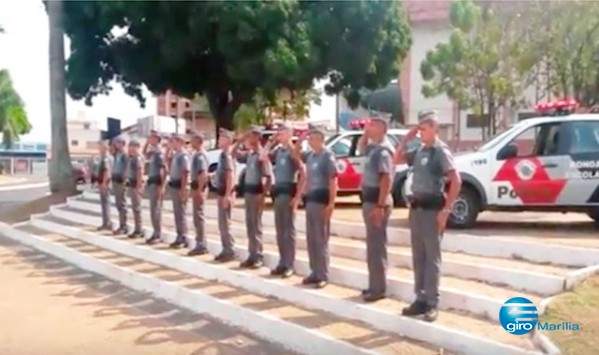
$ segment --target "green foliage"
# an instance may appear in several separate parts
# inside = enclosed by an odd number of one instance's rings
[[[519,8],[507,10],[493,3],[485,3],[484,8],[469,0],[455,0],[451,6],[450,17],[452,32],[448,42],[438,44],[434,50],[428,52],[420,67],[421,74],[425,82],[421,90],[425,97],[433,97],[444,94],[458,103],[461,109],[469,109],[482,117],[486,117],[484,134],[495,134],[496,120],[500,108],[517,106],[520,102],[523,91],[531,85],[535,66],[539,57],[531,50],[530,29]]]
[[[30,132],[31,126],[28,120],[23,101],[14,87],[8,70],[0,70],[0,132],[2,135],[3,144],[9,146],[17,140],[19,136]]]
[[[539,29],[535,37],[535,50],[541,58],[542,67],[540,72],[547,92],[558,97],[566,96],[576,98],[583,106],[590,107],[599,103],[599,28],[599,2],[578,1],[535,1],[531,6],[532,19],[535,26]]]
[[[156,95],[169,89],[182,96],[189,97],[199,94],[207,98],[211,112],[220,126],[232,128],[234,114],[243,103],[252,103],[258,91],[271,102],[282,87],[296,92],[309,89],[315,79],[329,77],[331,83],[326,92],[333,93],[365,87],[374,88],[385,86],[390,80],[397,77],[399,65],[411,46],[410,32],[401,2],[381,0],[358,0],[349,2],[288,0],[284,1],[104,1],[65,2],[64,28],[71,41],[71,55],[67,63],[67,89],[73,99],[84,99],[90,105],[94,96],[111,92],[110,81],[115,80],[123,86],[126,92],[144,102],[141,90],[143,84]]]

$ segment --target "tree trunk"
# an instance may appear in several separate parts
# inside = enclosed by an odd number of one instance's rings
[[[233,131],[235,129],[234,116],[238,109],[240,108],[242,101],[239,97],[232,94],[227,90],[219,90],[221,91],[209,92],[206,95],[211,113],[216,123],[216,137],[218,142],[219,132],[221,128]]]
[[[49,54],[50,88],[51,132],[51,158],[49,166],[50,191],[54,193],[60,192],[67,193],[71,193],[76,191],[76,184],[73,177],[72,170],[72,165],[69,152],[66,117],[65,77],[64,76],[65,69],[64,46],[64,34],[62,25],[63,9],[63,4],[62,0],[47,1],[47,9],[49,20]]]

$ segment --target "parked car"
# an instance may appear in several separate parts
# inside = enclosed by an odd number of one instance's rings
[[[84,184],[90,182],[91,178],[91,176],[90,169],[83,163],[75,162],[73,163],[72,164],[72,173],[73,177],[78,184]]]

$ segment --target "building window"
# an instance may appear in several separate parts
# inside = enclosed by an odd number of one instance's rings
[[[190,107],[190,103],[191,102],[187,101],[185,103],[185,108],[189,108]]]
[[[467,114],[466,118],[466,122],[467,128],[480,128],[487,127],[488,125],[489,119],[489,115],[487,114],[479,115],[471,114]]]
[[[539,113],[535,112],[520,112],[522,113],[518,113],[518,121],[520,121],[532,118],[539,117]]]
[[[71,146],[78,146],[79,142],[76,140],[71,140]]]
[[[86,130],[90,129],[90,125],[91,127],[90,123],[87,123],[87,122],[83,124],[84,129],[86,129]]]

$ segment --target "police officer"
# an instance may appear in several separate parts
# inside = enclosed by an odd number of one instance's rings
[[[133,239],[134,238],[143,237],[143,229],[141,215],[141,206],[143,182],[143,176],[144,160],[140,151],[140,144],[138,140],[132,139],[129,143],[129,152],[127,174],[127,183],[129,190],[129,196],[131,200],[131,204],[134,221],[134,230],[128,237]]]
[[[176,240],[169,246],[173,248],[188,247],[187,236],[188,230],[186,212],[187,201],[189,194],[188,190],[190,167],[190,160],[189,156],[185,150],[185,139],[182,135],[176,134],[172,140],[172,155],[170,160],[169,177],[169,189],[173,207],[176,231]]]
[[[161,140],[160,134],[153,130],[145,143],[143,151],[144,155],[148,161],[148,173],[147,186],[150,203],[150,211],[151,221],[153,229],[153,233],[147,241],[148,244],[155,244],[161,241],[162,214],[162,210],[165,186],[167,178],[167,171],[165,155],[160,146]]]
[[[110,214],[110,196],[109,185],[112,172],[113,159],[109,152],[109,148],[106,142],[100,140],[99,145],[99,151],[100,155],[97,169],[96,182],[99,190],[102,216],[102,225],[98,227],[98,231],[107,230],[112,231],[112,222]]]
[[[274,176],[275,184],[273,189],[275,226],[279,256],[279,263],[271,272],[271,274],[287,278],[293,275],[294,271],[296,244],[295,216],[300,196],[299,192],[304,190],[305,182],[305,169],[298,148],[292,143],[292,127],[286,124],[280,125],[274,138],[276,146],[270,151],[270,142],[265,148],[265,152],[269,150],[269,156],[274,162]]]
[[[303,155],[306,166],[307,182],[305,190],[306,204],[306,235],[311,274],[302,281],[305,285],[313,285],[318,288],[324,287],[328,282],[329,253],[330,221],[335,204],[335,199],[337,191],[337,174],[334,154],[324,146],[325,133],[317,128],[311,128],[309,135],[309,144],[312,151]]]
[[[218,162],[215,179],[215,184],[217,189],[218,221],[222,247],[222,251],[215,257],[215,261],[226,262],[233,260],[235,257],[234,245],[235,247],[235,239],[231,232],[231,214],[234,201],[234,190],[235,168],[232,156],[232,145],[234,137],[234,132],[222,129],[219,132],[218,146],[222,151]]]
[[[263,262],[262,219],[266,192],[270,191],[271,181],[271,165],[267,155],[263,153],[263,149],[260,141],[262,133],[260,127],[252,127],[248,134],[233,147],[232,154],[240,163],[246,164],[245,172],[243,178],[243,191],[245,202],[245,219],[247,231],[249,257],[239,265],[242,268],[249,268],[256,269],[261,267]],[[242,141],[247,145],[247,150],[240,151]]]
[[[373,302],[385,297],[386,287],[387,245],[387,227],[392,207],[391,188],[394,170],[392,150],[386,145],[387,121],[384,117],[375,117],[364,129],[364,133],[358,142],[358,151],[366,157],[361,184],[362,196],[362,212],[366,230],[367,263],[369,274],[369,287],[361,292],[365,302]]]
[[[193,132],[191,138],[191,144],[194,151],[191,164],[191,191],[193,220],[196,234],[196,244],[194,249],[190,250],[188,254],[190,256],[203,255],[208,253],[206,242],[206,236],[204,214],[204,207],[206,196],[206,190],[208,178],[208,158],[203,146],[204,140],[204,136],[198,132]]]
[[[426,321],[435,321],[438,315],[439,285],[441,261],[441,241],[449,214],[461,187],[461,179],[456,169],[452,155],[447,146],[437,137],[438,127],[438,115],[436,111],[425,111],[418,114],[419,125],[413,128],[400,143],[395,153],[397,163],[406,163],[413,168],[413,179],[411,190],[407,192],[408,203],[410,207],[409,218],[416,299],[412,304],[402,310],[402,314],[408,316],[423,316]],[[415,137],[419,131],[423,144],[413,152],[406,151],[407,144]],[[445,194],[446,182],[449,182],[449,191]]]
[[[115,202],[119,217],[119,226],[114,232],[115,235],[128,233],[127,222],[126,196],[126,172],[128,164],[128,157],[125,148],[126,143],[124,137],[120,136],[113,139],[114,153],[114,164],[112,174],[112,191],[115,198]]]

